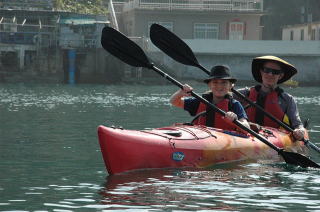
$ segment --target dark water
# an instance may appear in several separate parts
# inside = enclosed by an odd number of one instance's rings
[[[177,89],[173,86],[143,86],[139,85],[123,86],[81,85],[74,86],[60,85],[15,84],[0,84],[0,211],[101,211],[105,210],[154,211],[240,211],[249,210],[272,211],[320,211],[320,171],[290,167],[282,163],[262,162],[234,165],[201,170],[183,169],[166,169],[132,172],[108,177],[99,148],[96,130],[99,124],[122,126],[129,129],[139,129],[165,126],[177,122],[186,122],[191,120],[186,113],[169,105],[168,101],[169,95]],[[310,135],[313,142],[320,146],[320,87],[309,87],[305,88],[286,89],[296,97],[302,118],[311,118]],[[319,153],[311,152],[313,160],[320,162]],[[195,86],[199,92],[204,90]]]

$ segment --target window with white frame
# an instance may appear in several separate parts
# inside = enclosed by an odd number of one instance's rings
[[[244,30],[244,23],[242,22],[230,22],[229,27],[229,40],[243,40]]]
[[[195,23],[194,26],[194,39],[218,39],[219,37],[219,24],[217,23]]]
[[[148,37],[150,37],[150,29],[151,25],[155,23],[160,25],[173,32],[173,22],[161,22],[157,21],[159,22],[153,21],[155,22],[148,22]]]

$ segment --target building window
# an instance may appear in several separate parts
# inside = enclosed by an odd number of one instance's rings
[[[320,40],[320,27],[318,30],[318,40]]]
[[[312,29],[311,32],[311,40],[315,40],[316,34],[316,29]]]
[[[242,22],[231,22],[229,26],[229,40],[243,40],[244,28],[244,23]]]
[[[299,40],[304,40],[304,29],[301,29],[300,32],[300,37],[301,39]]]
[[[173,22],[161,22],[157,21],[159,22],[153,21],[155,22],[148,22],[148,37],[150,37],[150,29],[151,25],[155,23],[160,25],[173,32]]]
[[[290,40],[293,40],[294,36],[294,31],[292,29],[290,32]]]
[[[194,39],[218,39],[219,37],[219,24],[217,23],[195,23],[194,26]]]

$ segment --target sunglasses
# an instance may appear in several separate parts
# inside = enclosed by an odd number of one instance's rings
[[[272,68],[263,67],[262,71],[261,69],[262,72],[267,74],[272,73],[272,75],[279,75],[284,72],[281,70],[272,69]]]

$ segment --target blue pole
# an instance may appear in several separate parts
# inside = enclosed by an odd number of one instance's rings
[[[75,67],[76,51],[74,49],[70,49],[68,52],[69,69],[69,78],[68,83],[71,84],[75,84]]]

